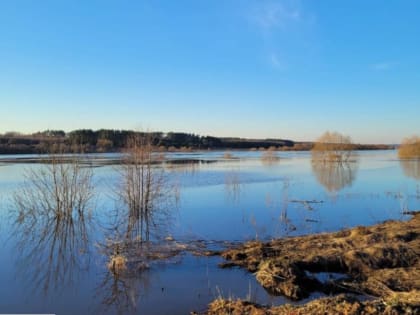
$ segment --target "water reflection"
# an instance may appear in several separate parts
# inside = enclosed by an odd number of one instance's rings
[[[92,180],[92,170],[87,168],[76,159],[63,163],[55,156],[50,155],[46,164],[27,169],[24,182],[21,187],[14,195],[14,206],[10,213],[13,223],[12,230],[16,240],[17,250],[19,257],[19,274],[25,275],[25,279],[30,280],[30,284],[37,288],[42,288],[46,294],[49,289],[63,288],[74,280],[75,273],[89,266],[89,238],[92,228],[93,191]]]
[[[139,298],[143,295],[148,292],[150,286],[149,271],[147,270],[143,270],[135,275],[126,276],[115,273],[106,272],[102,281],[96,290],[98,295],[102,297],[102,305],[105,309],[103,310],[109,312],[110,308],[115,311],[116,314],[134,314],[138,313],[137,307]]]
[[[280,162],[280,157],[278,156],[276,151],[271,150],[267,150],[261,154],[261,161],[263,165],[267,166],[271,166],[275,165]]]
[[[283,237],[291,235],[297,229],[296,222],[293,222],[292,217],[290,217],[289,198],[290,183],[288,179],[283,179],[281,189],[276,188],[273,192],[268,192],[265,194],[264,203],[265,207],[261,209],[267,214],[267,218],[261,217],[258,212],[256,213],[253,212],[245,213],[246,220],[255,233],[255,239],[266,239],[274,237]]]
[[[89,269],[89,241],[93,225],[91,216],[83,212],[79,212],[72,215],[66,215],[62,216],[49,213],[34,213],[23,217],[22,214],[17,217],[13,226],[13,233],[16,238],[17,251],[18,255],[18,273],[35,289],[42,289],[46,295],[50,289],[54,290],[61,289],[72,284],[77,278],[81,271]]]
[[[317,155],[313,155],[311,161],[312,170],[318,182],[327,189],[327,191],[331,193],[335,193],[339,191],[345,187],[349,187],[355,180],[358,169],[358,158],[354,153],[351,157],[347,156],[350,153],[346,152],[346,160],[342,159],[337,160],[333,160],[319,159]]]
[[[413,179],[420,180],[420,159],[401,159],[400,161],[400,165],[403,170],[404,174],[408,177],[415,178]]]
[[[288,213],[289,197],[289,193],[290,183],[288,180],[284,180],[282,190],[282,197],[280,214],[278,224],[279,222],[278,231],[278,235],[276,236],[287,236],[292,232],[296,230],[296,227],[290,219]],[[270,199],[266,199],[266,203],[268,207],[271,204],[269,200]]]
[[[240,200],[240,196],[242,188],[241,180],[240,175],[240,170],[232,169],[231,170],[225,173],[225,175],[224,186],[227,197],[228,200],[233,202],[234,203],[238,203]]]
[[[178,161],[174,160],[176,161],[169,161],[164,163],[164,167],[168,170],[173,172],[177,172],[177,173],[189,175],[189,174],[194,175],[199,172],[200,163],[199,161],[191,160],[193,161],[183,160]]]

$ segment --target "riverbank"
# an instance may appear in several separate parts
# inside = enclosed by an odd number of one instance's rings
[[[112,153],[125,151],[128,140],[134,136],[147,137],[158,152],[187,152],[199,150],[248,150],[309,151],[314,147],[314,142],[300,142],[287,139],[258,139],[227,137],[202,136],[194,134],[179,132],[139,132],[131,130],[121,130],[103,129],[97,130],[83,129],[66,132],[59,130],[49,130],[26,135],[16,132],[10,132],[0,136],[0,154],[38,154],[47,153],[59,149],[60,152],[67,153],[81,152],[88,153]],[[374,150],[395,149],[395,145],[383,144],[352,144],[350,148],[354,150]]]
[[[227,314],[420,314],[420,212],[412,212],[413,217],[407,221],[389,221],[369,227],[357,227],[338,232],[279,239],[264,243],[257,241],[249,242],[225,251],[221,255],[227,260],[219,266],[225,268],[240,267],[254,273],[258,282],[272,294],[285,296],[292,300],[298,301],[309,297],[316,292],[321,292],[327,296],[302,305],[263,306],[247,301],[219,298],[210,304],[207,313],[212,315]]]

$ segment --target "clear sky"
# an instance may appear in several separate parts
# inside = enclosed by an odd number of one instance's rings
[[[273,137],[297,140],[313,140],[327,130],[335,130],[351,136],[356,143],[397,143],[407,136],[420,133],[420,0],[389,1],[379,0],[316,1],[212,0],[155,0],[151,1],[105,0],[46,0],[38,1],[0,0],[0,132],[13,131],[30,132],[48,129],[109,128],[191,132],[204,135],[254,137]]]

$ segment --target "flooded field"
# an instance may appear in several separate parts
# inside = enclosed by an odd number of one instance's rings
[[[122,224],[125,229],[129,220],[115,219],[120,205],[115,194],[120,181],[118,162],[121,156],[117,154],[96,154],[85,158],[81,166],[92,171],[92,197],[88,212],[52,223],[48,216],[36,215],[30,221],[22,219],[15,200],[20,200],[25,172],[45,167],[38,156],[0,156],[0,261],[0,313],[113,314],[188,314],[192,311],[204,311],[209,302],[219,297],[248,299],[262,304],[279,305],[290,301],[283,297],[271,295],[263,289],[252,274],[240,269],[224,269],[217,267],[224,259],[211,254],[233,244],[251,240],[271,240],[275,238],[336,231],[360,225],[369,225],[391,219],[406,220],[410,217],[404,213],[420,209],[420,161],[414,160],[399,161],[396,151],[362,151],[341,163],[326,163],[313,160],[310,152],[263,152],[239,151],[223,152],[166,153],[153,168],[162,170],[175,198],[173,203],[165,203],[165,222],[152,223],[163,227],[150,236],[150,247],[166,249],[154,255],[160,257],[146,257],[142,268],[132,268],[130,273],[113,272],[109,267],[110,257],[116,255],[114,238]],[[315,292],[309,299],[323,295]],[[127,264],[138,263],[128,260]],[[142,246],[136,253],[142,253]]]

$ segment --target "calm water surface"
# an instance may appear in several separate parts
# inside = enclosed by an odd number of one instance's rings
[[[169,153],[163,166],[172,182],[177,183],[180,193],[179,206],[173,210],[171,223],[166,233],[179,242],[191,242],[200,240],[221,245],[221,241],[267,240],[273,238],[337,230],[358,225],[368,225],[390,219],[407,219],[403,211],[420,209],[420,161],[399,161],[395,151],[379,151],[359,152],[356,161],[339,165],[312,163],[309,152],[278,152],[280,159],[262,158],[262,152],[236,151],[231,152],[232,157],[224,158],[224,152]],[[33,226],[17,230],[11,227],[13,205],[11,197],[22,182],[24,169],[42,167],[35,162],[37,156],[0,156],[0,298],[0,313],[113,314],[188,314],[193,310],[202,311],[210,301],[219,296],[228,297],[250,298],[261,303],[278,304],[286,302],[284,298],[270,296],[258,285],[253,276],[240,269],[223,270],[216,266],[222,260],[217,257],[199,257],[186,253],[168,261],[159,262],[132,277],[117,278],[105,268],[108,260],[101,247],[107,234],[105,229],[115,204],[111,195],[119,176],[114,165],[107,165],[120,157],[114,154],[93,155],[96,208],[92,221],[83,223],[88,235],[88,248],[81,247],[76,235],[67,235],[65,231],[56,239],[33,239],[34,231],[43,227]]]

